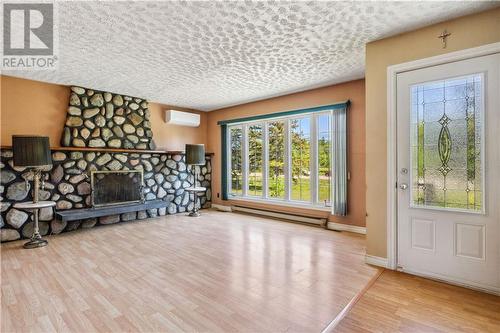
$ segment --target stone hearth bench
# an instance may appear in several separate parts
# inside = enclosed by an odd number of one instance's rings
[[[79,209],[75,209],[56,211],[56,218],[64,222],[68,222],[92,218],[100,217],[144,210],[161,208],[169,206],[170,202],[163,200],[153,200],[142,203],[137,203],[100,207]]]

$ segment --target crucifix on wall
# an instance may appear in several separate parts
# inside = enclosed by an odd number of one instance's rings
[[[439,38],[442,40],[442,47],[445,48],[447,47],[447,38],[452,34],[448,32],[447,32],[446,28],[438,37]]]

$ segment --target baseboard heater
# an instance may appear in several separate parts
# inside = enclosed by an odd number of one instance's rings
[[[232,211],[238,211],[251,214],[259,215],[288,220],[301,223],[312,224],[323,227],[326,227],[327,218],[315,218],[292,214],[276,212],[266,210],[236,206],[231,206]]]

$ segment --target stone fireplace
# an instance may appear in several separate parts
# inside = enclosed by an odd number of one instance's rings
[[[56,219],[52,209],[42,209],[40,213],[40,232],[44,235],[70,231],[80,228],[90,228],[95,226],[171,214],[186,212],[192,209],[193,202],[185,188],[192,186],[194,180],[192,167],[185,164],[185,154],[177,152],[145,152],[133,151],[129,152],[97,151],[78,151],[75,147],[52,151],[53,166],[44,173],[45,188],[40,191],[40,200],[52,200],[56,202],[56,211],[92,207],[91,196],[90,171],[95,170],[139,170],[143,172],[144,182],[143,192],[146,200],[164,199],[170,202],[169,207],[83,220],[69,223],[63,223]],[[0,220],[2,241],[6,241],[30,237],[33,229],[33,214],[11,207],[15,202],[32,200],[31,193],[25,192],[25,179],[30,176],[26,169],[13,166],[12,149],[2,149],[0,162],[1,182],[0,190],[1,204],[1,216]],[[197,186],[207,187],[207,191],[199,194],[199,201],[202,207],[209,208],[211,204],[211,156],[207,154],[205,166],[198,167],[198,179]]]
[[[79,209],[141,201],[163,200],[168,206],[105,216],[67,222],[56,219],[52,208],[40,209],[40,234],[45,235],[71,231],[80,228],[84,228],[189,211],[193,208],[193,200],[185,189],[194,186],[205,186],[208,191],[197,194],[199,204],[205,208],[210,207],[211,195],[211,156],[207,154],[205,166],[196,166],[199,177],[194,185],[193,169],[185,164],[185,155],[181,152],[157,151],[153,141],[148,104],[144,99],[71,86],[69,105],[61,139],[61,146],[52,149],[53,166],[43,172],[44,187],[40,192],[40,200],[55,200],[57,211]],[[5,147],[1,150],[0,171],[0,202],[1,206],[0,227],[1,242],[31,237],[33,229],[33,214],[12,207],[15,202],[32,201],[31,192],[26,191],[25,180],[30,180],[30,174],[27,169],[14,166],[12,149]]]

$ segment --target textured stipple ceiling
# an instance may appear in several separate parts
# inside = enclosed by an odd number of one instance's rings
[[[5,74],[53,83],[81,86],[147,98],[151,101],[203,110],[213,110],[223,107],[364,77],[365,43],[441,21],[498,6],[493,2],[280,2],[143,2],[59,2],[59,66],[57,71],[5,71]],[[428,43],[440,43],[436,37]]]

